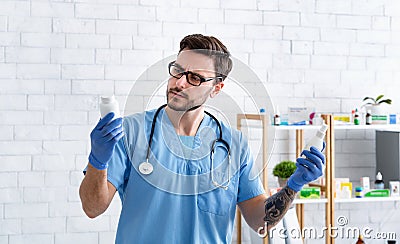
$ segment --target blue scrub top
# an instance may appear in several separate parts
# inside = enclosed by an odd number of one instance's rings
[[[234,220],[236,211],[236,204],[264,193],[262,185],[258,177],[251,179],[250,174],[253,162],[247,142],[240,132],[233,129],[221,122],[223,138],[229,143],[231,152],[231,163],[229,164],[227,149],[220,143],[216,143],[213,165],[211,172],[211,156],[210,152],[213,142],[219,135],[218,125],[206,113],[194,138],[192,148],[187,148],[176,133],[164,109],[158,115],[154,133],[149,162],[153,164],[154,170],[150,175],[142,175],[138,169],[139,165],[146,160],[147,145],[155,110],[131,115],[124,118],[123,124],[125,135],[116,145],[108,170],[108,181],[116,187],[122,202],[122,208],[117,230],[116,243],[231,243]],[[211,173],[214,180],[220,184],[226,184],[230,177],[230,181],[227,191],[212,184]]]

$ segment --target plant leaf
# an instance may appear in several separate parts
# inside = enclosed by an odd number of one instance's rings
[[[392,102],[392,100],[390,99],[387,99],[379,101],[378,105],[379,104],[384,103],[391,104]]]
[[[366,97],[362,100],[364,101],[368,100],[372,100],[375,104],[376,103],[375,99],[371,97]]]
[[[382,94],[378,96],[375,100],[376,104],[384,95]]]

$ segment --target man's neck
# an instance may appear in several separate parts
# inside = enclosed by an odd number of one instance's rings
[[[203,120],[204,116],[204,111],[203,107],[200,107],[192,111],[177,111],[173,110],[167,106],[166,108],[166,112],[175,129],[175,130],[178,135],[195,136],[202,120]]]

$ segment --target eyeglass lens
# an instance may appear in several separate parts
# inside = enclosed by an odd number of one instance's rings
[[[184,74],[189,84],[196,86],[199,86],[201,83],[206,81],[203,77],[198,74],[195,73],[190,71],[186,71],[186,72],[175,64],[174,63],[170,64],[169,71],[170,75],[174,77],[180,79]]]

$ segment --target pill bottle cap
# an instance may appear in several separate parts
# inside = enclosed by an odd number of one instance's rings
[[[381,172],[378,172],[376,176],[377,181],[378,180],[382,180],[382,176]]]
[[[115,100],[115,99],[114,95],[110,96],[102,96],[101,98],[101,102],[105,104],[114,102]]]

